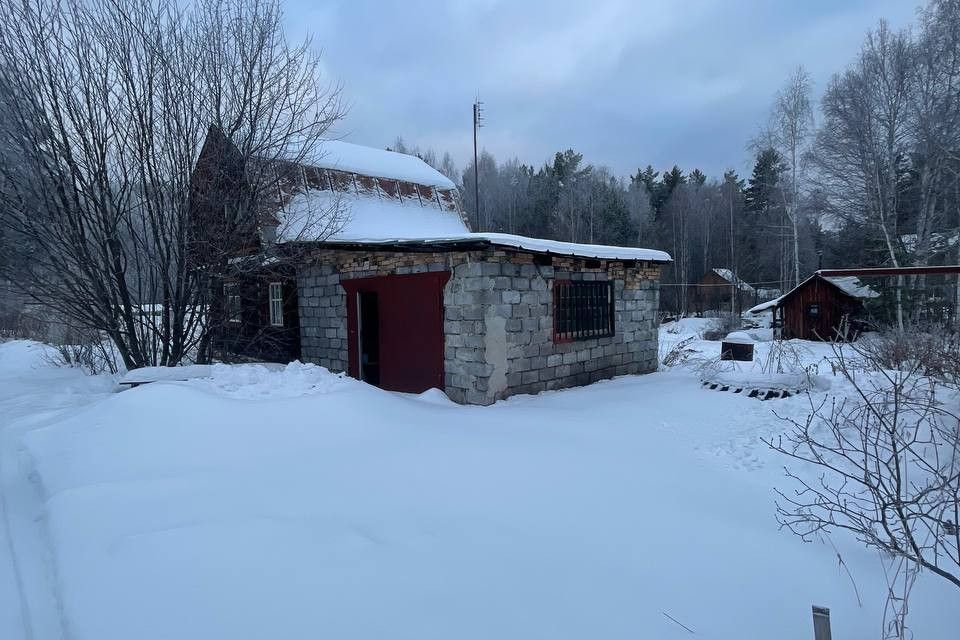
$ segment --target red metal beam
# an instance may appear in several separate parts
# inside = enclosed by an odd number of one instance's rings
[[[947,274],[960,274],[960,265],[948,265],[942,266],[898,267],[863,268],[843,269],[822,269],[816,272],[821,276],[826,277],[859,276],[885,276],[908,275]]]

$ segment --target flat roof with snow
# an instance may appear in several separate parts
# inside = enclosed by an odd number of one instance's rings
[[[326,243],[373,246],[402,246],[415,245],[441,247],[463,247],[469,245],[486,245],[512,248],[542,254],[613,260],[637,260],[664,263],[672,262],[672,258],[668,253],[653,249],[574,243],[533,238],[518,235],[497,233],[466,232],[461,234],[438,236],[416,237],[343,239],[335,236]]]

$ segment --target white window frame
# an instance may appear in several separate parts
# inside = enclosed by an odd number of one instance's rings
[[[284,327],[283,300],[283,288],[281,282],[270,282],[268,285],[268,300],[270,325],[274,327]]]
[[[227,322],[234,324],[240,324],[242,321],[242,306],[237,283],[229,283],[224,285],[224,299],[226,308]]]

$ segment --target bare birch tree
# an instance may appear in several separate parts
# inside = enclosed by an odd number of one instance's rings
[[[302,162],[321,152],[321,137],[342,114],[337,88],[321,80],[319,62],[310,42],[290,43],[283,34],[281,9],[275,0],[202,0],[186,8],[170,0],[26,0],[0,4],[0,107],[7,115],[0,134],[18,161],[0,164],[0,224],[17,242],[3,244],[3,251],[30,265],[26,272],[6,274],[18,289],[65,322],[108,336],[126,367],[176,364],[192,353],[206,356],[217,321],[219,287],[229,256],[257,231],[263,198],[276,188],[275,162]],[[198,184],[194,168],[208,133],[228,141],[203,184]],[[220,207],[216,220],[197,216],[200,193]]]
[[[907,33],[891,31],[882,21],[877,30],[869,34],[858,59],[848,70],[832,79],[822,100],[823,124],[817,136],[813,157],[821,184],[829,193],[837,216],[858,224],[865,224],[879,231],[890,263],[897,267],[902,265],[897,214],[900,197],[899,175],[905,159],[913,59]],[[903,329],[902,278],[897,287],[897,319],[899,327]]]
[[[771,129],[775,146],[788,164],[789,181],[779,183],[783,194],[784,212],[790,227],[792,245],[791,249],[792,285],[800,283],[799,217],[801,194],[801,183],[805,173],[803,165],[810,140],[814,131],[814,122],[811,95],[812,90],[810,76],[802,66],[794,71],[776,97],[772,115]]]

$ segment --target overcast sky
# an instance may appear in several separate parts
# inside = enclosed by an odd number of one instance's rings
[[[649,163],[659,170],[677,164],[687,171],[697,166],[713,177],[732,167],[746,174],[750,164],[745,145],[767,113],[773,94],[796,65],[805,64],[820,92],[832,74],[851,62],[867,30],[883,17],[896,27],[908,25],[915,13],[915,0],[616,0],[567,1],[473,0],[384,2],[373,0],[287,0],[286,10],[292,34],[311,31],[322,51],[328,77],[341,81],[351,111],[335,132],[346,140],[382,148],[399,134],[412,143],[452,153],[461,169],[472,153],[471,105],[477,93],[485,104],[487,124],[481,131],[481,144],[501,161],[512,157],[539,166],[560,149],[575,148],[592,164],[605,165],[624,176]]]

